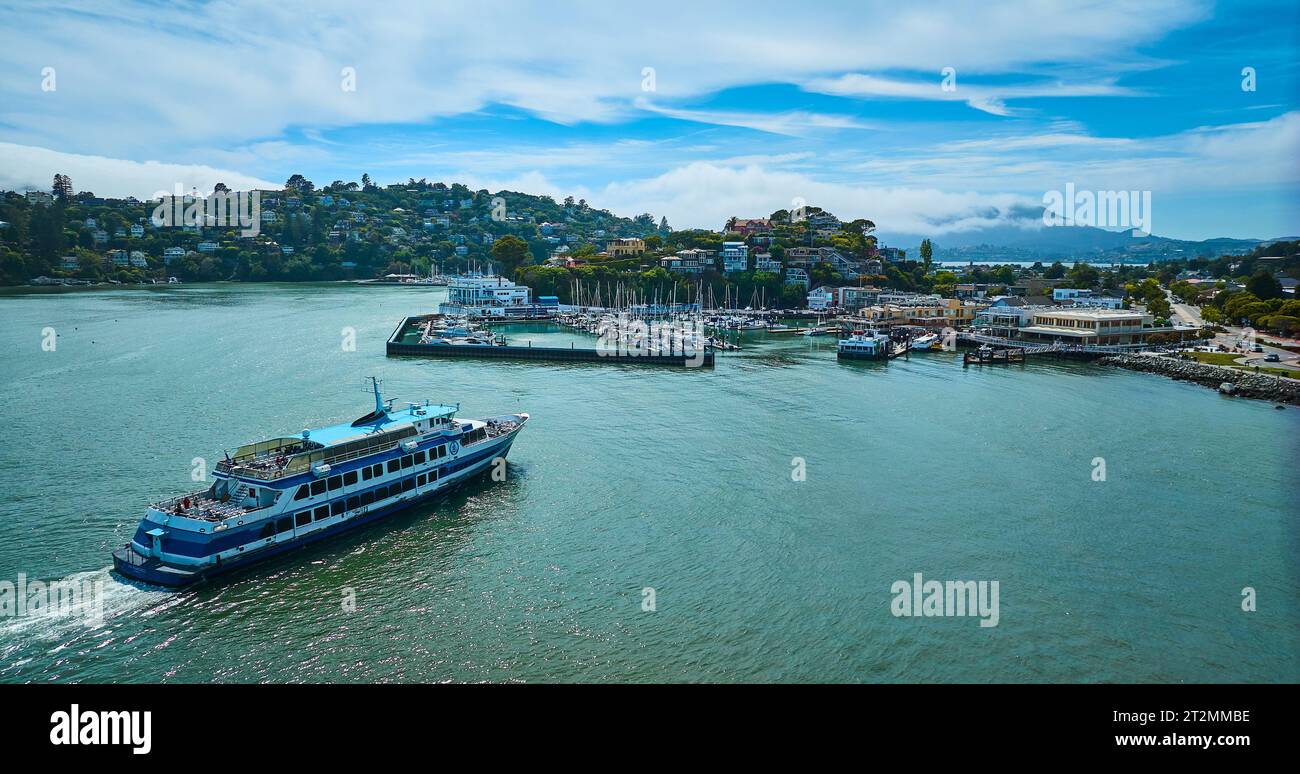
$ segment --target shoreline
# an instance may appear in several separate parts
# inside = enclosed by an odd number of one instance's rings
[[[1254,373],[1230,367],[1195,362],[1160,356],[1140,355],[1111,355],[1098,359],[1098,363],[1136,371],[1155,374],[1181,381],[1189,381],[1214,389],[1226,395],[1269,401],[1274,403],[1300,406],[1300,380],[1289,379],[1268,374]]]

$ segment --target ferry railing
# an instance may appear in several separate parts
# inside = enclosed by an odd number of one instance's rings
[[[245,515],[261,509],[266,506],[257,505],[248,507],[230,501],[224,502],[210,498],[206,489],[165,499],[155,503],[152,507],[165,513],[207,521],[223,521],[227,519]],[[191,502],[187,508],[184,503],[187,499]]]

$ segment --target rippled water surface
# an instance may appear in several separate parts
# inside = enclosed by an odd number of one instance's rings
[[[830,340],[756,333],[709,371],[598,365],[388,359],[382,344],[403,315],[432,310],[442,291],[333,285],[231,285],[64,292],[11,291],[0,296],[4,444],[0,445],[0,581],[75,577],[104,582],[104,620],[0,617],[0,681],[543,681],[547,680],[1110,681],[1297,681],[1300,677],[1296,456],[1300,414],[1148,375],[1050,361],[1017,367],[964,368],[949,354],[933,353],[885,364],[837,363]],[[515,445],[507,482],[486,482],[214,585],[180,592],[125,585],[108,573],[110,550],[128,539],[150,498],[191,489],[191,463],[258,437],[352,419],[368,410],[363,377],[385,378],[388,397],[460,402],[464,416],[527,410],[534,418]],[[890,613],[891,584],[919,572],[927,579],[998,580],[999,625],[982,629],[975,618],[896,618]],[[532,326],[511,331],[511,343],[585,343],[572,333]],[[1258,611],[1241,611],[1242,588],[1256,589]],[[58,331],[56,352],[40,348],[46,326]],[[344,327],[356,329],[356,352],[343,351]],[[1106,460],[1106,482],[1091,480],[1096,457]],[[806,463],[806,481],[791,480],[797,457]],[[642,610],[646,588],[654,589],[655,611]]]

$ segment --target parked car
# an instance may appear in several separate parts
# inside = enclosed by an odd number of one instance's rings
[[[1280,358],[1278,354],[1273,353],[1269,353],[1264,359],[1265,362],[1279,362]]]
[[[1256,343],[1253,347],[1253,351],[1257,353],[1260,353],[1264,351],[1261,345]]]

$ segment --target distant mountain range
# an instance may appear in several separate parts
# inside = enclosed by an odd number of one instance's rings
[[[1260,244],[1294,240],[1298,237],[1263,239],[1214,238],[1196,241],[1182,240],[1156,236],[1134,236],[1128,231],[1116,231],[1084,226],[1059,226],[1030,229],[1007,226],[953,233],[931,238],[935,260],[950,261],[1074,261],[1147,263],[1153,261],[1245,254]],[[919,254],[920,235],[882,232],[878,234],[881,244],[905,248],[910,258]]]

